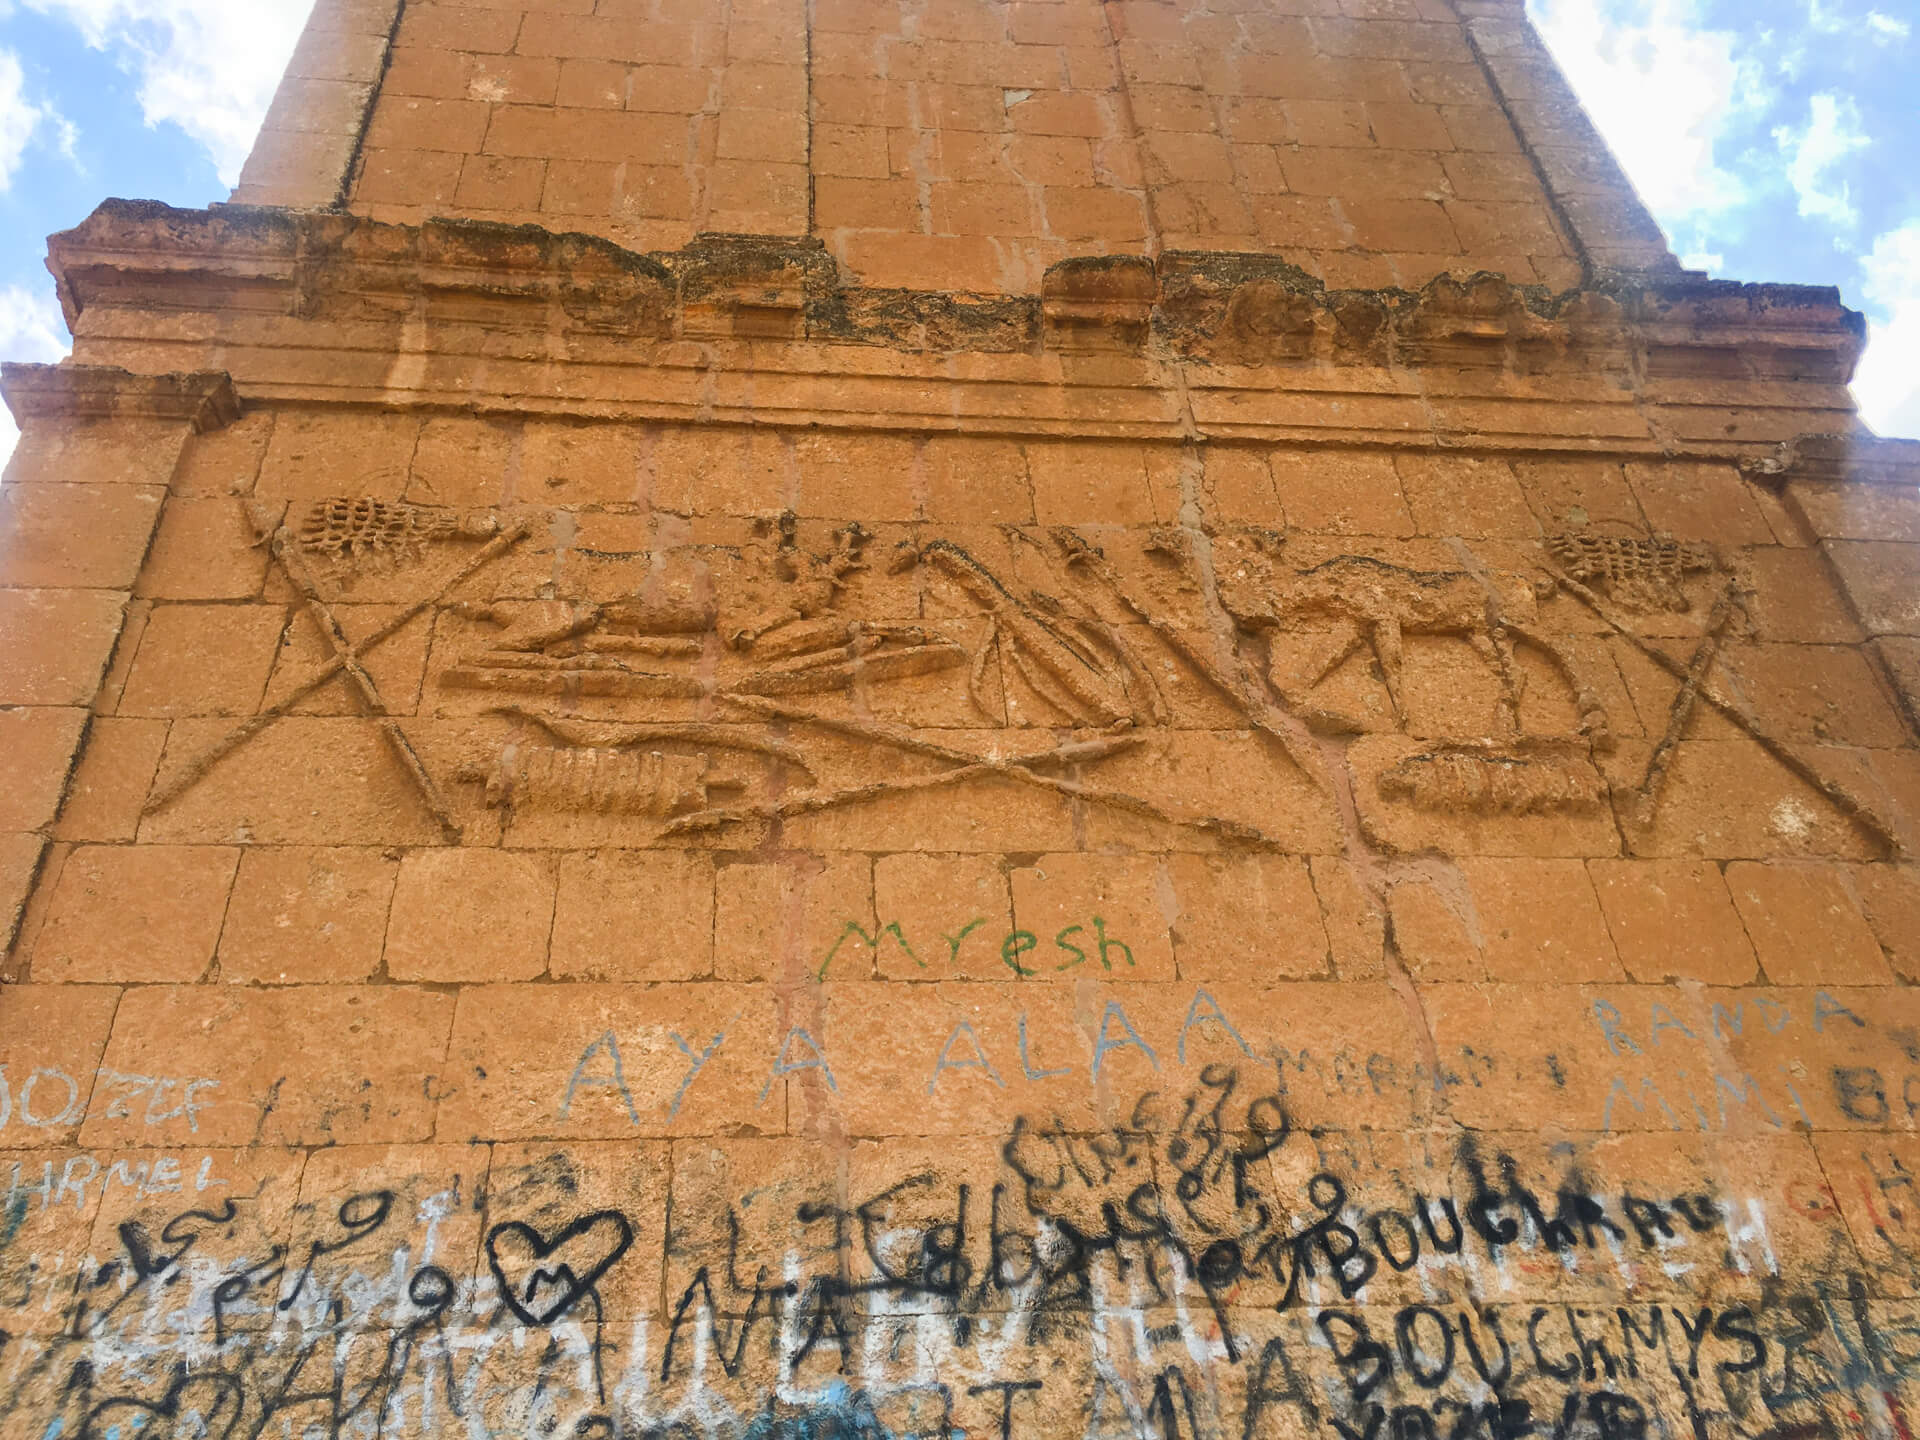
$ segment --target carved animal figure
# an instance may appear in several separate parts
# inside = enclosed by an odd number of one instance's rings
[[[302,552],[320,567],[334,574],[355,570],[389,569],[419,561],[427,542],[445,539],[488,539],[500,533],[500,518],[488,512],[465,513],[445,508],[420,506],[365,497],[334,497],[315,502],[296,526],[295,539]]]
[[[1363,646],[1376,658],[1396,721],[1404,726],[1403,639],[1407,634],[1452,636],[1467,641],[1500,681],[1502,709],[1516,734],[1525,679],[1515,660],[1515,642],[1530,644],[1552,663],[1575,694],[1581,729],[1603,747],[1610,743],[1606,713],[1598,695],[1580,680],[1562,648],[1503,615],[1494,589],[1470,571],[1419,571],[1361,555],[1342,555],[1300,572],[1270,588],[1257,609],[1234,616],[1250,629],[1299,629],[1332,624],[1332,639],[1303,670],[1278,683],[1289,704],[1302,705],[1308,693]]]
[[[1281,581],[1262,620],[1288,629],[1333,621],[1336,639],[1308,670],[1285,687],[1290,701],[1299,699],[1363,647],[1373,650],[1396,718],[1404,721],[1402,680],[1405,634],[1446,635],[1466,639],[1501,680],[1503,703],[1516,717],[1524,681],[1513,661],[1511,640],[1489,591],[1476,576],[1464,571],[1418,571],[1362,555],[1343,555]]]
[[[508,745],[491,766],[472,766],[461,772],[461,778],[484,783],[486,804],[492,807],[511,805],[592,813],[638,814],[663,818],[705,809],[714,790],[734,791],[745,787],[740,779],[712,775],[710,756],[611,747]]]
[[[1604,589],[1614,599],[1632,609],[1686,612],[1693,603],[1682,586],[1686,575],[1711,572],[1719,566],[1711,546],[1701,542],[1680,542],[1667,535],[1648,538],[1568,532],[1547,537],[1547,549],[1573,579]]]
[[[1407,756],[1381,774],[1377,786],[1384,796],[1406,800],[1422,810],[1525,815],[1596,812],[1605,804],[1600,776],[1589,763],[1575,756],[1534,757],[1479,753],[1455,748]]]

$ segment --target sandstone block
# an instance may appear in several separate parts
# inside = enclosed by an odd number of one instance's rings
[[[1791,481],[1786,488],[1787,499],[1817,539],[1920,543],[1920,498],[1908,487],[1802,481]]]
[[[398,44],[432,50],[450,50],[497,54],[512,50],[523,17],[514,10],[429,3],[409,7],[398,33]]]
[[[556,977],[619,981],[690,980],[712,974],[714,943],[714,870],[709,856],[673,852],[604,850],[561,857],[550,966]]]
[[[1601,461],[1585,460],[1520,461],[1515,464],[1516,473],[1543,530],[1549,533],[1607,524],[1630,527],[1631,533],[1647,533],[1649,527],[1620,465]]]
[[[1869,635],[1920,635],[1920,599],[1915,599],[1915,581],[1920,575],[1920,546],[1882,541],[1824,541],[1821,547],[1836,569],[1851,607]]]
[[[1015,932],[1002,946],[1002,958],[1016,977],[1085,976],[1111,982],[1172,980],[1176,973],[1171,933],[1178,903],[1161,860],[1147,856],[1061,854],[1042,856],[1036,864],[1011,871]]]
[[[522,980],[545,973],[554,914],[556,883],[551,859],[537,854],[499,850],[458,848],[417,850],[407,855],[399,868],[386,935],[385,961],[388,974],[396,979],[440,982]]]
[[[226,847],[84,846],[74,851],[63,867],[31,958],[36,976],[44,981],[97,982],[190,982],[201,978],[213,956],[240,852]]]
[[[868,856],[855,854],[794,854],[771,863],[726,863],[718,869],[715,899],[714,962],[717,977],[738,981],[765,980],[795,981],[869,975],[880,951],[902,944],[900,936],[879,929],[873,918],[872,863]]]
[[[1010,884],[998,857],[967,854],[895,854],[879,857],[874,864],[874,910],[880,934],[893,935],[896,924],[901,943],[878,945],[873,970],[881,978],[898,982],[959,979],[994,980],[1008,978],[1011,972],[1003,954],[1016,930]]]
[[[1480,942],[1463,887],[1410,880],[1394,885],[1388,892],[1388,913],[1394,947],[1410,974],[1419,980],[1429,982],[1471,982],[1484,977]]]
[[[0,940],[4,940],[6,951],[11,949],[35,881],[47,843],[43,836],[36,834],[0,834]]]
[[[242,855],[219,946],[220,978],[235,983],[343,983],[368,979],[378,971],[397,865],[378,851],[334,847],[326,848],[249,849]]]
[[[1920,640],[1904,637],[1875,637],[1870,644],[1871,650],[1878,656],[1893,687],[1894,692],[1910,724],[1920,730]]]
[[[373,681],[388,713],[404,715],[418,711],[434,618],[430,615],[416,618],[359,658],[360,662]],[[292,616],[279,636],[271,672],[263,697],[262,706],[278,705],[297,689],[304,689],[323,667],[333,666],[337,653],[331,636],[311,612],[304,610]],[[334,669],[336,675],[294,703],[289,713],[300,715],[367,715],[369,704],[357,684]],[[401,607],[388,605],[339,604],[329,607],[349,643],[361,641],[395,617]]]
[[[183,793],[141,820],[142,839],[164,843],[244,840],[267,845],[437,844],[445,838],[378,728],[361,718],[291,717],[275,721],[247,743],[216,762]],[[168,787],[184,776],[230,734],[235,722],[226,718],[173,722],[155,784]],[[426,727],[410,722],[416,736]]]
[[[0,1149],[0,1181],[4,1183],[13,1238],[0,1257],[0,1319],[10,1334],[10,1348],[31,1350],[36,1341],[71,1324],[74,1296],[107,1186],[93,1184],[101,1169],[98,1160],[85,1152],[61,1150],[26,1151]],[[57,1404],[50,1384],[42,1391],[33,1383],[35,1366],[23,1365],[26,1376],[8,1376],[11,1407],[34,1403],[49,1414]]]
[[[405,496],[409,502],[432,505],[495,505],[501,501],[517,428],[506,423],[463,418],[430,418],[424,422],[410,464]]]
[[[1477,537],[1505,536],[1532,537],[1539,530],[1510,464],[1503,460],[1401,455],[1393,461],[1417,532],[1423,535]]]
[[[1916,1292],[1913,1258],[1920,1250],[1920,1217],[1908,1206],[1887,1200],[1888,1195],[1905,1191],[1907,1179],[1920,1164],[1920,1150],[1909,1137],[1896,1135],[1822,1135],[1812,1138],[1826,1184],[1805,1202],[1811,1207],[1823,1200],[1843,1216],[1856,1241],[1863,1265],[1872,1269],[1884,1294],[1910,1296]]]
[[[857,519],[869,525],[886,521],[907,521],[916,518],[919,508],[919,445],[913,440],[890,437],[809,435],[797,439],[792,450],[797,482],[797,511],[802,515],[835,519]]]
[[[139,596],[165,600],[246,600],[259,594],[269,561],[267,547],[258,544],[238,497],[204,498],[175,494],[166,507],[135,591]]]
[[[141,1302],[141,1323],[156,1332],[212,1343],[218,1338],[265,1330],[277,1316],[280,1291],[305,1296],[311,1313],[327,1304],[299,1283],[300,1266],[292,1276],[249,1273],[248,1256],[284,1251],[296,1230],[296,1205],[307,1159],[300,1151],[260,1145],[239,1149],[187,1146],[173,1152],[131,1151],[103,1155],[90,1256],[143,1256],[161,1273],[142,1280],[133,1264],[123,1262],[114,1299],[126,1304],[129,1295]],[[170,1231],[199,1261],[188,1266],[174,1262],[172,1249],[147,1250],[143,1237],[162,1237]],[[342,1208],[352,1221],[363,1217],[339,1195],[328,1209],[328,1219],[338,1228]],[[318,1226],[301,1233],[309,1256]],[[239,1284],[226,1283],[239,1273]]]
[[[249,715],[259,708],[287,620],[285,609],[275,605],[246,606],[170,604],[155,607],[147,619],[119,705],[122,714],[153,716]]]
[[[1682,540],[1706,541],[1727,549],[1773,543],[1772,532],[1739,472],[1729,465],[1668,463],[1662,465],[1628,464],[1626,475],[1646,517],[1655,530]]]
[[[54,833],[60,840],[106,842],[133,840],[137,829],[142,807],[160,760],[168,728],[167,721],[96,715],[87,727],[87,742],[72,773]]]
[[[1386,910],[1370,895],[1354,865],[1345,860],[1327,856],[1313,856],[1308,863],[1338,976],[1343,980],[1376,979],[1384,973]]]
[[[924,450],[925,507],[927,518],[936,521],[978,523],[1032,523],[1035,517],[1024,449],[1011,442],[964,438],[928,440]]]
[[[1384,456],[1335,452],[1279,452],[1273,453],[1271,461],[1280,502],[1292,524],[1308,531],[1345,535],[1409,536],[1416,532],[1392,459]]]
[[[0,493],[0,582],[18,586],[124,589],[131,586],[146,554],[165,491],[154,485],[9,483]]]
[[[875,286],[922,287],[942,284],[973,293],[993,293],[1005,289],[1006,264],[995,244],[983,237],[942,236],[851,231],[835,238],[834,250],[840,261],[866,284]]]
[[[814,167],[817,175],[869,179],[885,178],[889,173],[887,133],[883,127],[851,125],[817,125],[814,131]]]
[[[1460,863],[1470,885],[1490,977],[1498,981],[1561,983],[1626,979],[1586,865],[1573,860],[1493,859],[1469,858]]]
[[[637,440],[631,428],[616,426],[586,426],[530,421],[523,429],[519,496],[537,503],[576,504],[631,501],[638,496]]]
[[[1878,865],[1857,868],[1851,875],[1867,919],[1896,973],[1910,981],[1920,969],[1920,874],[1912,866]]]
[[[220,429],[196,435],[188,441],[172,477],[173,494],[200,497],[234,497],[248,495],[256,483],[271,437],[277,415],[272,409],[262,409],[249,414]]]
[[[282,1242],[306,1263],[278,1276],[263,1277],[235,1308],[245,1315],[249,1300],[261,1328],[283,1314],[303,1326],[340,1322],[376,1333],[410,1323],[420,1310],[418,1295],[434,1295],[435,1269],[462,1294],[488,1274],[482,1240],[492,1152],[485,1145],[347,1144],[318,1149],[293,1168],[299,1190],[291,1205],[281,1196]]]
[[[466,210],[489,211],[535,211],[540,208],[546,177],[545,160],[467,154],[463,161],[454,198],[456,204]]]
[[[1118,244],[1137,243],[1147,238],[1147,221],[1143,198],[1139,193],[1105,187],[1045,186],[1041,192],[1047,234],[1056,239],[1071,241],[1100,240]]]
[[[453,1002],[450,997],[407,987],[306,986],[277,989],[222,986],[150,986],[130,991],[116,1013],[103,1064],[115,1074],[97,1090],[81,1136],[86,1145],[342,1145],[423,1141],[432,1133]]]
[[[1869,859],[1876,853],[1876,843],[1837,807],[1749,739],[1683,740],[1675,749],[1651,828],[1630,835],[1632,853],[1658,857],[1701,857],[1719,859],[1765,859],[1779,857]],[[1644,772],[1646,745],[1624,741],[1607,767],[1636,788]],[[1830,746],[1815,753],[1835,776],[1850,774],[1849,752]]]
[[[374,412],[285,410],[277,415],[254,493],[263,499],[313,500],[344,494],[398,500],[405,486],[408,463],[422,424],[415,416]],[[380,172],[403,193],[410,182],[400,171],[378,169],[399,162],[382,160],[378,151],[368,156],[368,178]],[[433,155],[425,162],[432,167],[447,167],[443,200],[450,200],[459,162],[456,156]]]
[[[86,705],[92,702],[120,631],[125,597],[113,591],[0,589],[0,650],[9,660],[0,676],[0,705]]]
[[[1036,518],[1040,524],[1143,524],[1156,518],[1156,498],[1149,487],[1142,447],[1114,444],[1047,444],[1030,444],[1026,448]]]
[[[1611,937],[1628,974],[1637,981],[1695,980],[1711,984],[1745,984],[1757,978],[1753,948],[1718,867],[1706,861],[1593,861],[1588,864]]]
[[[788,1078],[814,1054],[819,1026],[797,1007],[782,1016],[770,986],[604,985],[577,983],[564,986],[472,986],[461,991],[437,1132],[442,1137],[507,1140],[606,1138],[720,1134],[748,1130],[777,1135],[786,1132]],[[538,1025],[526,1024],[528,1013],[538,1014]]]
[[[1727,868],[1727,883],[1768,978],[1778,985],[1888,984],[1893,978],[1872,931],[1836,868],[1770,863],[1735,862]]]
[[[63,707],[0,708],[0,831],[21,832],[41,829],[50,824],[66,790],[89,718],[85,710]]]
[[[905,179],[883,178],[856,178],[822,177],[816,184],[816,204],[821,225],[837,227],[915,230],[920,224],[920,204],[918,187]],[[960,233],[943,226],[948,233]]]
[[[1426,254],[1456,254],[1466,248],[1444,205],[1429,200],[1394,196],[1390,198],[1342,201],[1339,206],[1352,229],[1354,245],[1367,249],[1416,252]]]
[[[111,484],[165,488],[174,473],[188,435],[187,427],[178,420],[127,418],[35,423],[26,425],[4,473],[8,484],[40,483]]]
[[[1889,701],[1863,650],[1843,646],[1759,645],[1724,650],[1725,663],[1736,675],[1740,692],[1772,733],[1799,740],[1895,750],[1906,743],[1907,729]]]
[[[1324,977],[1328,972],[1329,944],[1307,863],[1299,857],[1263,856],[1226,857],[1189,854],[1170,856],[1166,865],[1177,905],[1173,934],[1181,979],[1251,983]]]
[[[24,984],[5,988],[6,1005],[0,1008],[0,1067],[7,1090],[6,1120],[0,1123],[0,1144],[10,1151],[38,1150],[72,1144],[86,1113],[121,991],[115,987]]]
[[[561,1254],[574,1264],[579,1277],[601,1272],[592,1290],[609,1321],[625,1329],[637,1318],[657,1314],[665,1253],[670,1165],[666,1142],[619,1142],[525,1143],[495,1146],[487,1181],[487,1234],[482,1265],[517,1319],[537,1322],[562,1302],[550,1284],[538,1280],[541,1269]],[[542,1252],[556,1243],[563,1247],[551,1256]]]
[[[1750,550],[1742,559],[1754,588],[1748,607],[1763,639],[1808,644],[1853,644],[1862,639],[1860,625],[1822,555],[1812,550],[1769,547]]]

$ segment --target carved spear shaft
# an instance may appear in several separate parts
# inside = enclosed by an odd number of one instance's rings
[[[1766,752],[1837,807],[1842,813],[1896,855],[1903,849],[1897,837],[1879,817],[1841,785],[1827,778],[1796,754],[1787,744],[1768,733],[1745,707],[1720,694],[1702,677],[1696,684],[1697,695],[1749,734]],[[1594,591],[1548,562],[1542,568],[1613,630],[1661,668],[1685,682],[1690,669],[1644,639],[1618,617]]]
[[[272,553],[305,600],[306,607],[343,671],[352,681],[393,752],[448,839],[458,841],[462,828],[453,816],[439,788],[386,703],[375,681],[357,656],[333,608],[326,602],[299,552],[298,542],[288,528],[282,525],[272,537]]]
[[[273,705],[251,717],[185,765],[175,777],[150,795],[142,814],[152,814],[172,802],[206,775],[216,763],[242,746],[344,670],[345,662],[338,654]],[[448,595],[531,533],[523,521],[487,542],[433,595],[407,606],[363,639],[347,648],[349,656],[364,656],[423,613],[440,605]]]

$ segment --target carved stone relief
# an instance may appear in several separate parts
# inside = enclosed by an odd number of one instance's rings
[[[1197,726],[1194,695],[1247,738],[1248,765],[1292,771],[1330,814],[1338,784],[1320,737],[1370,735],[1406,741],[1362,783],[1361,804],[1500,821],[1597,815],[1614,799],[1625,820],[1651,826],[1677,748],[1699,706],[1718,709],[1849,817],[1884,836],[1871,811],[1765,728],[1713,679],[1723,643],[1741,617],[1738,588],[1708,547],[1657,537],[1556,534],[1538,568],[1427,568],[1357,551],[1290,564],[1288,537],[1266,528],[1154,529],[1102,544],[1071,528],[1005,527],[946,535],[902,531],[884,547],[859,523],[810,531],[788,513],[755,520],[734,542],[678,547],[668,561],[687,583],[631,586],[608,599],[556,594],[536,567],[502,576],[494,567],[537,530],[531,518],[341,497],[287,510],[251,509],[254,528],[333,656],[177,771],[148,803],[158,811],[321,685],[344,673],[425,807],[450,840],[475,816],[575,815],[633,822],[655,836],[710,834],[986,780],[1011,781],[1078,804],[1269,849],[1286,848],[1257,812],[1233,819],[1153,785],[1154,764],[1121,765],[1131,787],[1102,784],[1101,770],[1128,753],[1151,757]],[[1636,784],[1610,791],[1598,759],[1617,747],[1602,685],[1540,607],[1564,593],[1682,684]],[[428,763],[362,663],[367,653],[429,611],[435,621],[429,707],[464,733],[458,757]],[[350,642],[333,607],[364,576],[418,575],[420,594],[362,640]],[[1422,728],[1415,693],[1436,675],[1489,696],[1485,732]],[[1633,614],[1697,612],[1709,596],[1691,660],[1682,662],[1637,632]],[[1535,706],[1528,688],[1555,691]]]
[[[1635,781],[1615,783],[1616,808],[1632,830],[1645,834],[1653,826],[1678,748],[1703,707],[1717,712],[1888,853],[1900,848],[1890,824],[1867,802],[1767,724],[1741,693],[1738,675],[1728,668],[1726,646],[1748,623],[1740,578],[1706,543],[1677,541],[1670,536],[1627,537],[1582,531],[1549,536],[1547,572],[1552,584],[1573,598],[1641,656],[1679,681],[1662,729]],[[1683,661],[1648,636],[1642,618],[1661,614],[1697,616],[1691,653]],[[1730,686],[1715,683],[1717,674],[1727,674]]]
[[[1547,537],[1548,552],[1570,577],[1599,590],[1624,608],[1642,611],[1687,611],[1694,604],[1684,585],[1689,576],[1711,574],[1722,570],[1710,546],[1701,542],[1680,542],[1668,536],[1644,537],[1581,532],[1564,532]]]

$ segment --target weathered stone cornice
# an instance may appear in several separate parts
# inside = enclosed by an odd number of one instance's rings
[[[29,419],[50,417],[184,420],[195,434],[222,428],[240,417],[240,405],[229,376],[221,372],[137,374],[121,368],[68,363],[56,365],[0,363],[0,391],[16,420],[24,425]]]
[[[1798,480],[1920,487],[1920,440],[1886,439],[1864,433],[1846,434],[1827,433],[1802,435],[1784,443],[1771,455],[1750,458],[1741,467],[1757,479],[1778,484]]]
[[[1451,367],[1536,375],[1548,370],[1607,374],[1629,383],[1667,379],[1845,384],[1864,342],[1864,320],[1827,287],[1748,285],[1690,277],[1602,276],[1592,286],[1558,295],[1488,275],[1438,278],[1420,290],[1335,291],[1275,255],[1199,252],[1063,260],[1048,271],[1041,296],[995,296],[875,289],[847,284],[816,239],[706,235],[680,251],[637,254],[598,237],[456,220],[401,227],[343,214],[229,206],[194,212],[147,202],[108,201],[76,229],[51,237],[50,260],[70,324],[94,306],[163,310],[252,310],[340,320],[392,318],[424,308],[428,318],[529,334],[670,339],[780,340],[879,346],[915,353],[1160,352],[1166,359],[1245,366]]]

